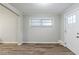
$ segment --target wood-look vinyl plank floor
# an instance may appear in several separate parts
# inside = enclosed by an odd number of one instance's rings
[[[62,46],[63,45],[55,44],[34,44],[30,43],[28,44],[24,44],[20,45],[14,44],[0,44],[0,55],[74,55],[74,53],[67,48]]]

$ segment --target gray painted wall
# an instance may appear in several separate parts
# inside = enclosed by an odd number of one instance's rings
[[[30,15],[32,16],[25,16],[24,19],[24,37],[23,41],[25,42],[36,43],[49,43],[58,42],[60,39],[60,23],[59,16],[57,15],[53,15],[49,17],[54,17],[53,21],[54,19],[53,26],[51,27],[31,27],[29,24],[29,17],[42,17],[40,16],[36,16]],[[41,16],[45,16],[47,15],[43,15]],[[48,15],[47,16],[48,18]]]
[[[13,43],[17,41],[17,30],[18,32],[17,27],[18,26],[17,23],[18,16],[13,13],[4,7],[0,5],[0,42],[3,43]]]

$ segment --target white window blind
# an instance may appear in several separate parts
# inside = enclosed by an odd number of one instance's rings
[[[52,18],[31,18],[31,23],[30,21],[31,25],[32,26],[52,26]]]
[[[32,19],[31,21],[31,25],[34,26],[40,26],[41,25],[41,21],[40,20]]]

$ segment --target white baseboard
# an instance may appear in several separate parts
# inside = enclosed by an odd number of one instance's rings
[[[51,44],[59,44],[59,42],[22,42],[25,43],[35,43],[44,44],[48,43],[47,44],[53,43]]]
[[[62,46],[66,47],[65,43],[63,42],[65,41],[59,40],[60,45],[64,45]]]
[[[17,43],[17,45],[22,45],[24,43]]]
[[[24,43],[32,43],[43,44],[47,44],[45,43],[50,44],[59,44],[65,46],[63,41],[59,40],[58,42],[0,42],[1,43],[9,43],[13,44],[22,45]]]
[[[20,43],[18,42],[0,42],[0,43],[7,44],[13,44],[22,45],[21,41]]]
[[[71,48],[68,46],[66,46],[68,49],[72,51],[75,55],[79,55],[79,54],[76,50]]]
[[[17,44],[19,42],[0,42],[1,43],[5,43],[9,44],[9,43],[13,44]]]
[[[22,45],[24,43],[29,43],[40,44],[61,44],[58,42],[20,42],[16,44],[18,45]]]

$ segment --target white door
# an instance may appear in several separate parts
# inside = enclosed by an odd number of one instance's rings
[[[77,54],[79,54],[79,37],[78,39],[79,35],[79,12],[77,12],[67,15],[66,19],[65,20],[66,24],[64,25],[66,25],[65,30],[66,30],[65,34],[65,38],[66,46]]]

